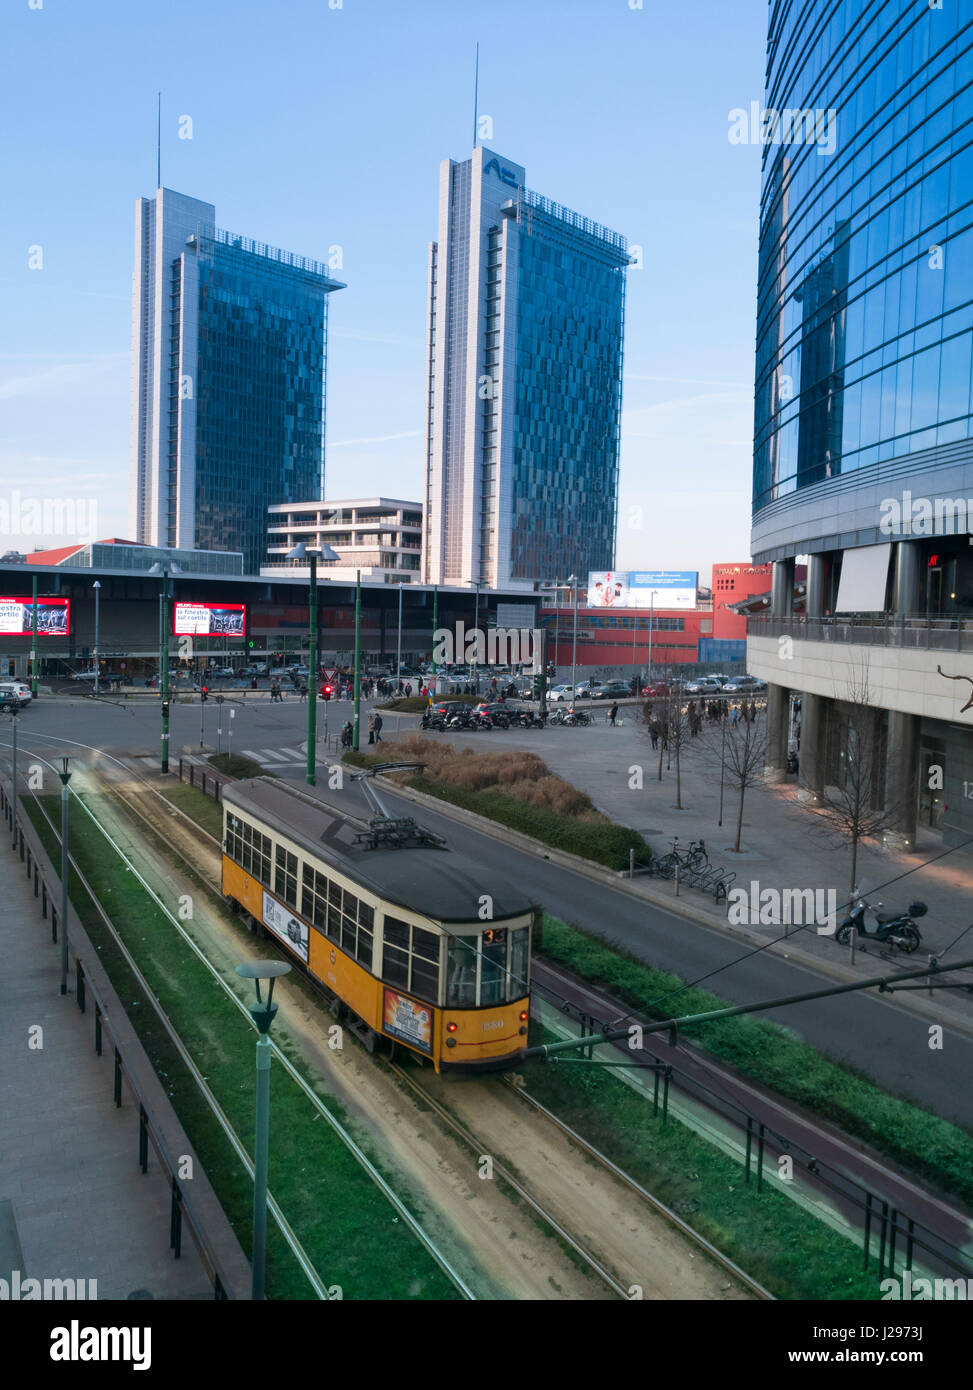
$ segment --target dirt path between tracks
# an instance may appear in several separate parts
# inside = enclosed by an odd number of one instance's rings
[[[497,1182],[482,1180],[476,1156],[353,1039],[339,1052],[328,1047],[332,1016],[305,984],[284,980],[278,987],[281,1006],[276,1032],[320,1079],[321,1089],[342,1104],[355,1138],[379,1161],[401,1197],[405,1188],[425,1230],[481,1298],[514,1300],[605,1299],[613,1296],[605,1284],[578,1264],[510,1191]],[[541,1117],[532,1115],[498,1082],[442,1080],[426,1068],[420,1081],[499,1157],[505,1158],[535,1197],[627,1287],[638,1285],[647,1299],[726,1299],[750,1295],[623,1185],[594,1165]],[[163,889],[174,906],[180,893],[194,893],[193,934],[228,980],[243,955],[259,956],[258,942],[164,853],[136,818],[105,799],[101,817],[109,833],[120,832],[161,896]],[[167,808],[151,788],[115,767],[99,775],[143,815],[149,826],[209,884],[219,881],[219,852],[181,815]],[[97,779],[86,776],[90,790],[98,790]]]

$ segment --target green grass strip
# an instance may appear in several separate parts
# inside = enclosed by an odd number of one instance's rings
[[[830,1058],[782,1026],[760,1018],[734,1017],[692,1026],[691,1037],[738,1071],[836,1125],[923,1178],[943,1192],[967,1202],[973,1201],[973,1135],[965,1127],[941,1118],[877,1086],[848,1062]],[[731,1001],[697,988],[686,988],[683,979],[644,964],[618,945],[610,946],[580,929],[545,914],[542,927],[543,953],[652,1020],[728,1007]]]
[[[649,846],[637,832],[619,825],[575,820],[560,813],[531,805],[498,791],[462,789],[417,776],[407,780],[408,786],[529,836],[544,844],[614,869],[628,868],[630,850],[634,850],[635,866],[649,865],[652,855]],[[385,756],[351,752],[345,755],[344,761],[354,766],[366,766],[373,762],[381,762]]]
[[[862,1253],[849,1239],[766,1182],[758,1195],[755,1168],[748,1185],[741,1164],[678,1120],[653,1116],[651,1099],[638,1094],[620,1080],[617,1073],[594,1064],[530,1063],[524,1073],[528,1092],[544,1104],[778,1298],[798,1300],[820,1299],[865,1300],[880,1298],[877,1271],[862,1271]],[[560,1038],[542,1027],[531,1026],[531,1043],[554,1042]]]
[[[454,1299],[458,1293],[324,1119],[315,1110],[296,1082],[276,1062],[271,1070],[270,1188],[326,1285],[340,1286],[344,1299]],[[246,1148],[253,1152],[255,1061],[255,1032],[89,819],[76,807],[71,826],[71,852]],[[181,1064],[175,1052],[159,1024],[118,967],[125,964],[78,881],[71,884],[72,901],[82,905],[81,918],[163,1082],[169,1085],[172,1102],[246,1251],[251,1241],[252,1185]],[[308,1298],[314,1295],[272,1220],[268,1229],[267,1287],[271,1298]],[[57,863],[56,838],[28,802],[34,822]],[[280,1043],[296,1067],[314,1084],[292,1048]],[[340,1106],[327,1096],[328,1109],[344,1122]],[[49,814],[57,809],[57,798],[48,798]],[[96,814],[97,798],[84,798]]]

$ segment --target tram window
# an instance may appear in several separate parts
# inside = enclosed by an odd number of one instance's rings
[[[480,1006],[488,1006],[503,1003],[507,996],[506,946],[506,932],[502,933],[502,939],[498,942],[494,939],[498,933],[494,931],[484,932],[482,948],[480,999]],[[487,940],[488,935],[492,940]]]
[[[359,900],[359,913],[358,917],[359,923],[371,933],[374,927],[374,908],[363,900]]]
[[[401,920],[386,915],[384,922],[384,940],[388,943],[408,951],[409,945],[409,924]]]
[[[475,1007],[476,1000],[477,938],[448,937],[447,950],[447,966],[446,1005],[454,1007]]]
[[[412,992],[424,999],[435,1002],[438,996],[439,974],[439,957],[440,937],[436,934],[416,926],[412,930]]]
[[[329,906],[336,908],[340,912],[342,908],[342,886],[335,881],[331,881],[329,891]]]
[[[528,957],[530,928],[526,927],[511,932],[510,977],[509,981],[508,1000],[523,997],[528,991]]]
[[[358,899],[346,889],[343,895],[343,914],[353,922],[357,922]]]
[[[297,872],[298,862],[297,857],[279,845],[276,848],[276,862],[274,886],[275,893],[290,907],[297,909]]]
[[[372,966],[373,946],[373,932],[360,924],[358,931],[356,958],[371,971]]]
[[[342,919],[341,944],[342,949],[353,958],[356,954],[356,946],[357,924],[353,919],[343,915]]]
[[[303,871],[303,885],[302,908],[303,915],[323,932],[326,924],[328,879],[305,864]]]
[[[329,902],[327,914],[327,936],[336,942],[340,941],[341,924],[342,918],[340,909]]]

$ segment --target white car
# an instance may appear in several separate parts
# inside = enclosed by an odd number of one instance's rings
[[[32,694],[29,686],[23,682],[15,680],[0,681],[0,696],[14,697],[21,706],[29,704],[32,699]]]
[[[71,675],[71,680],[76,681],[94,681],[95,677],[97,673],[93,670],[81,671],[76,672]]]
[[[560,684],[552,687],[548,693],[548,700],[553,702],[570,701],[573,697],[573,687],[569,684]]]

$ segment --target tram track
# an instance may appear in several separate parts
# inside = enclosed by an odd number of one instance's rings
[[[407,1225],[464,1299],[474,1302],[478,1296],[442,1252],[347,1130],[272,1039],[270,1049],[279,1063],[358,1162]],[[112,921],[104,909],[73,855],[69,855],[70,868],[77,876],[106,930],[141,988],[203,1098],[251,1180],[254,1174],[253,1164],[243,1144]],[[188,933],[78,794],[72,789],[76,802],[204,966],[252,1026],[249,1011],[203,951]],[[329,1284],[321,1277],[274,1197],[268,1193],[268,1206],[282,1234],[319,1300],[329,1299]],[[54,838],[60,843],[60,833],[34,789],[28,791]],[[137,806],[114,787],[119,800],[153,829]],[[186,816],[196,835],[207,834]],[[54,768],[47,760],[34,752],[32,756]],[[171,811],[176,809],[157,793]],[[175,851],[188,864],[184,855]]]
[[[629,1282],[619,1277],[611,1251],[612,1241],[606,1221],[602,1235],[606,1254],[591,1249],[591,1243],[572,1229],[571,1212],[554,1212],[546,1195],[518,1177],[517,1162],[505,1162],[495,1152],[496,1146],[465,1124],[400,1064],[380,1058],[402,1088],[422,1102],[466,1150],[490,1156],[494,1173],[541,1224],[610,1295],[630,1300],[632,1287],[646,1277],[637,1269]],[[190,857],[169,838],[166,851],[176,855],[193,874],[203,877],[211,891],[219,897],[219,842],[126,764],[112,760],[139,787],[121,786],[113,776],[105,781],[113,796],[156,837],[161,833],[157,818],[149,814],[143,800],[149,794],[161,813],[186,824],[201,852]],[[635,1183],[598,1154],[597,1160],[603,1174],[628,1187],[648,1219],[667,1223],[680,1243],[685,1240],[702,1250],[713,1264],[725,1270],[734,1284],[760,1298],[771,1296]],[[653,1297],[727,1297],[712,1278],[702,1280],[698,1271],[687,1266],[684,1287],[655,1287]],[[556,1132],[562,1161],[570,1152],[572,1164],[579,1169],[591,1156],[583,1140],[555,1117],[545,1113],[544,1124]],[[464,1082],[464,1093],[483,1086],[506,1097],[518,1094],[497,1078]],[[301,973],[325,1005],[328,997],[309,974]],[[705,1286],[706,1292],[692,1292]]]
[[[131,783],[123,789],[114,778],[105,779],[113,795],[156,836],[161,835],[158,818],[149,815],[143,801],[149,795],[160,811],[184,825],[201,851],[190,857],[170,840],[166,848],[203,880],[214,894],[219,895],[219,842],[172,802],[128,762],[91,747],[90,751],[108,759]],[[562,1121],[529,1096],[517,1090],[520,1103],[531,1105],[559,1130],[565,1139],[609,1171],[684,1235],[758,1299],[772,1296],[683,1222]],[[542,1198],[519,1181],[507,1163],[497,1173],[556,1235],[575,1252],[605,1288],[617,1296],[628,1297],[627,1286],[606,1267],[607,1262],[572,1236],[567,1225],[547,1209]],[[487,1154],[492,1146],[478,1136],[475,1126],[463,1125],[399,1067],[392,1064],[400,1084],[418,1096],[465,1145]],[[553,983],[560,973],[551,962],[537,960],[537,968]],[[624,1008],[601,994],[598,1001],[610,1012]],[[587,987],[592,1002],[596,994]],[[303,976],[309,983],[314,983],[310,976]]]

